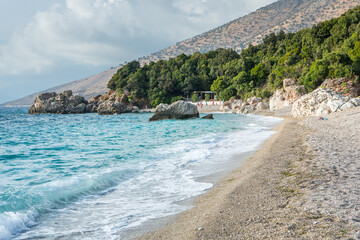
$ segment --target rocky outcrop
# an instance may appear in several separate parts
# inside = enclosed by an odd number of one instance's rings
[[[115,102],[109,101],[104,101],[99,104],[97,108],[97,112],[101,115],[111,115],[124,113],[128,113],[132,112],[132,107],[123,103],[116,101]]]
[[[352,98],[335,93],[333,90],[326,88],[319,88],[314,91],[308,94],[303,96],[296,101],[293,105],[292,109],[292,113],[294,117],[308,116],[317,116],[326,115],[333,112],[337,112],[342,111],[346,109],[355,107],[360,106],[360,98]]]
[[[343,96],[352,97],[350,98],[358,97],[360,94],[360,86],[359,84],[355,84],[353,80],[350,80],[346,78],[340,78],[336,79],[326,79],[319,88],[327,88],[333,90],[335,93],[345,95]]]
[[[252,97],[244,101],[242,100],[237,100],[233,98],[232,98],[228,101],[224,103],[223,104],[220,109],[224,112],[230,112],[238,114],[248,114],[257,111],[265,110],[269,108],[269,105],[266,103],[260,98],[256,97]]]
[[[89,102],[93,103],[94,107],[96,110],[100,115],[112,115],[117,114],[128,113],[132,112],[134,106],[133,105],[129,103],[128,98],[126,94],[120,94],[115,91],[110,90],[109,92],[102,96],[98,96],[93,99],[92,98]]]
[[[29,114],[47,113],[60,114],[79,114],[84,113],[91,112],[91,109],[87,108],[88,102],[82,97],[77,95],[73,95],[71,90],[69,90],[59,94],[57,94],[54,92],[48,93],[44,93],[37,96],[35,100],[33,105],[29,108]]]
[[[194,104],[183,101],[178,101],[170,105],[164,104],[162,104],[158,105],[153,116],[149,119],[149,121],[153,121],[171,119],[184,119],[195,118],[199,118],[199,113],[196,105]]]
[[[280,109],[290,106],[297,100],[302,96],[306,94],[307,92],[304,86],[302,86],[298,85],[294,79],[285,79],[283,82],[283,89],[278,89],[273,95],[270,99],[270,110],[274,111]]]
[[[57,94],[54,92],[48,93],[44,93],[37,96],[34,103],[29,110],[29,114],[47,113],[60,114],[69,114],[92,113],[98,113],[101,115],[109,115],[133,112],[139,112],[139,108],[131,103],[129,103],[127,95],[123,94],[119,95],[116,91],[111,91],[102,96],[100,95],[94,97],[88,101],[81,96],[73,95],[71,90],[69,90],[59,94]]]

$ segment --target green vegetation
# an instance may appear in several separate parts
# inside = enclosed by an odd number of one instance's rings
[[[285,34],[282,30],[278,34],[273,33],[263,39],[263,43],[256,46],[251,45],[239,54],[230,49],[220,49],[201,54],[197,52],[190,56],[183,54],[167,61],[162,60],[140,67],[139,63],[135,61],[129,63],[120,69],[112,78],[108,84],[108,88],[122,92],[124,88],[129,90],[133,99],[147,99],[153,107],[162,102],[169,103],[182,98],[178,96],[191,96],[194,91],[200,91],[211,90],[215,92],[223,99],[227,100],[231,97],[246,98],[252,96],[257,96],[263,98],[269,97],[277,88],[281,88],[283,79],[288,78],[295,78],[299,84],[303,84],[310,92],[317,87],[327,78],[345,77],[357,79],[360,72],[360,6],[337,18],[320,23],[310,28],[302,30],[296,33]]]

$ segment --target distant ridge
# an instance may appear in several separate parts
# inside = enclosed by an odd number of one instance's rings
[[[310,27],[318,22],[337,17],[360,4],[360,0],[280,0],[250,14],[232,21],[214,29],[194,37],[178,43],[172,46],[145,57],[140,58],[137,60],[143,64],[153,61],[164,60],[175,57],[183,53],[190,54],[197,51],[201,52],[205,52],[219,48],[231,48],[239,52],[250,44],[256,45],[261,42],[265,35],[282,30],[286,32],[295,32],[304,28]],[[104,94],[107,90],[107,84],[111,77],[121,66],[117,67],[90,77],[45,90],[20,99],[3,104],[2,106],[28,106],[32,104],[35,98],[39,93],[52,91],[59,92],[70,89],[76,94],[79,94],[88,99],[99,94]]]
[[[29,106],[33,104],[34,100],[39,93],[50,92],[55,92],[59,93],[71,89],[75,95],[79,95],[84,96],[87,100],[99,94],[103,95],[108,91],[107,87],[107,83],[111,78],[117,71],[121,66],[117,66],[119,67],[113,68],[108,70],[92,76],[87,78],[75,81],[51,88],[35,93],[20,99],[5,103],[0,106],[11,107]]]

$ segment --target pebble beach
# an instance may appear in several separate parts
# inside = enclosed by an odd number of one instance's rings
[[[154,231],[142,235],[139,239],[360,239],[360,214],[359,197],[360,189],[358,183],[360,179],[360,147],[359,124],[360,108],[354,108],[327,115],[322,119],[318,117],[295,118],[288,117],[289,113],[264,111],[260,114],[284,117],[284,121],[276,127],[277,133],[264,143],[261,149],[243,163],[241,167],[224,178],[205,194],[195,200],[193,208],[175,217],[169,222],[157,227]]]

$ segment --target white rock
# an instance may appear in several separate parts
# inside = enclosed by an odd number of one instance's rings
[[[269,105],[267,103],[259,102],[256,107],[256,108],[257,111],[261,110],[265,110],[269,108]]]
[[[282,109],[286,107],[290,106],[298,99],[305,94],[306,94],[306,89],[302,86],[297,85],[295,80],[291,79],[285,79],[283,83],[284,85],[284,89],[280,89],[276,91],[270,99],[270,110],[274,111],[275,110]]]
[[[353,98],[352,100],[351,98],[351,103],[355,106],[360,106],[360,98]]]
[[[340,107],[340,110],[343,111],[343,110],[355,107],[354,103],[353,105],[350,101],[348,102],[347,102]]]
[[[292,109],[292,113],[294,117],[307,116],[317,116],[326,115],[333,112],[343,111],[343,110],[357,106],[356,104],[360,104],[360,99],[354,99],[356,98],[350,99],[349,97],[345,97],[338,94],[329,89],[323,88],[319,88],[312,92],[303,96],[296,101],[293,105]]]

